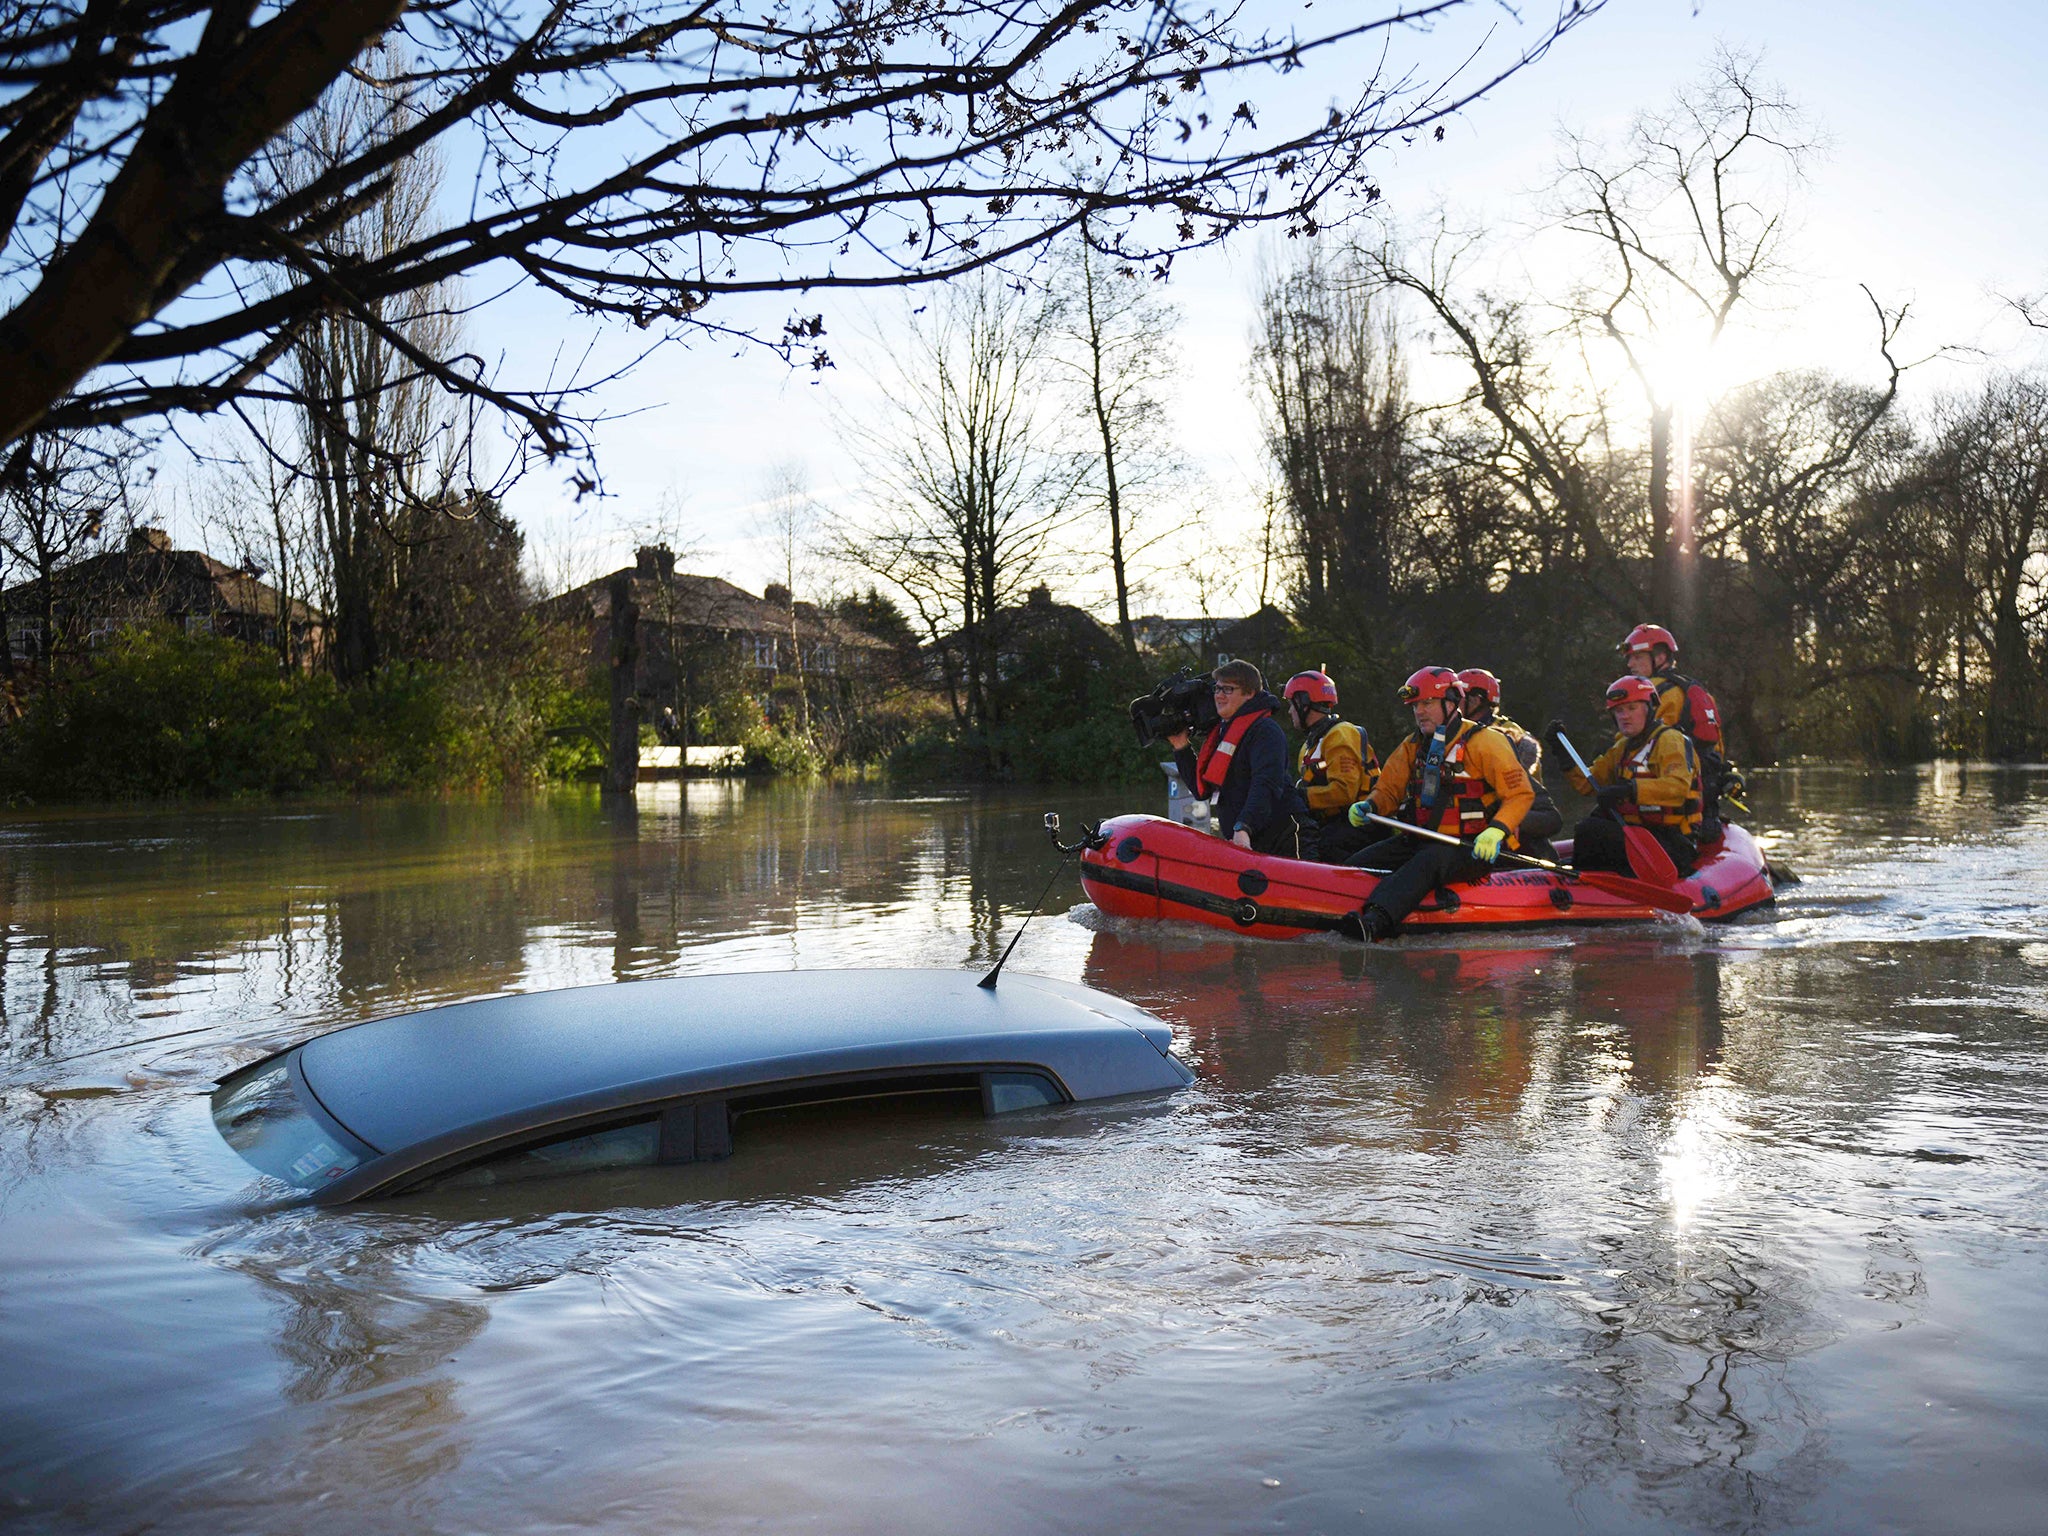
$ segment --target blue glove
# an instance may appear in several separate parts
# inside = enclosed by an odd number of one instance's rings
[[[1359,801],[1352,804],[1347,811],[1347,821],[1353,828],[1361,828],[1367,825],[1371,810],[1370,802]]]
[[[1473,853],[1480,860],[1490,864],[1494,862],[1507,836],[1504,829],[1497,827],[1488,827],[1479,834],[1473,846]]]

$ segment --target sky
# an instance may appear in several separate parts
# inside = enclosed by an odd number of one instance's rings
[[[1444,141],[1392,147],[1373,168],[1388,217],[1407,227],[1446,207],[1460,223],[1497,233],[1538,282],[1558,282],[1553,248],[1523,238],[1534,192],[1548,177],[1560,125],[1607,137],[1702,73],[1718,45],[1762,54],[1764,77],[1782,86],[1826,138],[1796,202],[1792,280],[1725,346],[1724,383],[1807,363],[1867,377],[1877,365],[1866,285],[1888,306],[1912,305],[1899,356],[1928,359],[1908,380],[1916,396],[1960,386],[1986,367],[2029,362],[2042,350],[2001,296],[2048,290],[2048,202],[2037,194],[2048,138],[2037,82],[2048,63],[2048,7],[2037,0],[1968,0],[1964,5],[1863,0],[1612,0],[1550,53],[1449,124]],[[828,344],[840,366],[821,374],[793,371],[767,351],[709,339],[661,349],[600,395],[613,418],[597,434],[603,495],[578,497],[555,470],[537,469],[507,499],[546,577],[590,577],[629,561],[635,544],[659,537],[678,546],[689,569],[724,576],[755,592],[777,574],[778,555],[760,533],[775,474],[795,466],[832,526],[858,514],[862,488],[835,426],[874,398],[863,359],[887,345],[904,300],[826,300]],[[1185,565],[1207,566],[1218,612],[1249,606],[1262,473],[1257,411],[1246,379],[1255,267],[1274,237],[1254,236],[1181,259],[1166,291],[1183,312],[1181,385],[1171,406],[1179,440],[1202,474],[1200,533],[1148,595],[1152,611],[1190,608],[1197,588]],[[542,367],[555,352],[617,358],[636,342],[523,295],[482,311],[471,326],[479,351],[503,351],[505,378]],[[1338,97],[1347,82],[1323,62],[1287,86]],[[728,312],[778,329],[788,299]],[[1509,44],[1519,39],[1515,13],[1495,7],[1486,18]],[[1100,603],[1101,587],[1080,579],[1059,596]],[[1452,377],[1425,356],[1418,363],[1418,387]],[[1297,0],[1263,5],[1283,25]],[[1421,57],[1451,44],[1441,37],[1413,44]],[[1532,20],[1548,12],[1540,0],[1518,7]]]

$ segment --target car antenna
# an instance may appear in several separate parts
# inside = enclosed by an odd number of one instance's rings
[[[1047,811],[1044,816],[1044,826],[1051,841],[1061,855],[1059,862],[1037,900],[1028,912],[994,966],[977,984],[981,989],[996,990],[1000,973],[1021,937],[1025,927],[1043,904],[1066,867],[1067,860],[1084,849],[1099,848],[1106,841],[1096,828],[1090,828],[1074,845],[1062,845],[1059,841],[1060,818],[1057,812]]]

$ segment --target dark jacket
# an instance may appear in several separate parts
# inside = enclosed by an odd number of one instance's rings
[[[1227,838],[1243,827],[1255,840],[1277,821],[1291,820],[1294,799],[1287,734],[1278,720],[1286,705],[1268,691],[1263,691],[1241,707],[1248,709],[1266,708],[1271,713],[1248,728],[1228,766],[1214,812],[1214,827]],[[1191,793],[1196,793],[1197,744],[1194,740],[1174,754],[1181,779]]]

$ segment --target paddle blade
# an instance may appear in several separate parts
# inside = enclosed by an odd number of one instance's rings
[[[1675,884],[1678,878],[1677,870],[1670,856],[1652,833],[1645,828],[1634,825],[1624,825],[1624,832],[1627,852],[1631,868],[1636,878],[1654,885],[1669,886]]]
[[[1580,882],[1596,889],[1673,914],[1688,915],[1693,912],[1693,900],[1683,892],[1670,885],[1662,886],[1612,873],[1593,871],[1582,871],[1577,875]]]

